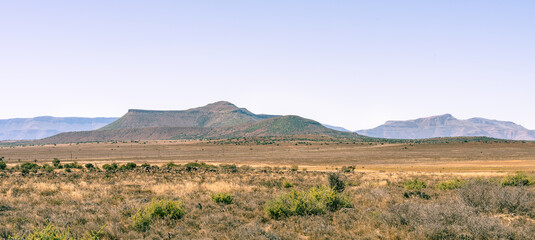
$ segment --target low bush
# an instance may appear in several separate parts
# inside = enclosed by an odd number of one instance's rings
[[[456,179],[451,179],[453,180],[449,180],[443,181],[438,183],[435,187],[438,190],[450,190],[459,188],[463,187],[466,183],[467,182],[462,180]]]
[[[308,190],[296,191],[295,190],[285,194],[280,195],[265,204],[265,211],[272,219],[279,219],[283,217],[299,215],[301,216],[306,215],[316,215],[323,214],[327,211],[335,211],[343,208],[352,207],[349,197],[338,193],[331,188],[324,186],[317,186],[319,187],[314,187]]]
[[[458,191],[459,198],[468,206],[473,207],[479,211],[483,212],[500,213],[512,213],[526,215],[531,215],[535,216],[534,207],[535,209],[535,194],[527,189],[526,187],[504,187],[494,183],[482,181],[473,181],[468,183]]]
[[[330,173],[328,176],[329,186],[335,191],[340,193],[344,191],[346,186],[346,180],[344,176],[338,173]]]
[[[227,193],[219,193],[215,194],[211,194],[211,197],[214,202],[217,203],[231,204],[233,201],[233,197],[231,194]]]
[[[6,163],[4,161],[0,161],[0,170],[5,170],[7,167]]]
[[[64,168],[68,169],[73,168],[77,169],[81,169],[84,167],[76,162],[72,162],[74,163],[68,163],[63,165]]]
[[[20,240],[72,240],[76,239],[89,240],[94,240],[101,239],[103,234],[103,228],[97,231],[92,231],[86,232],[85,237],[80,238],[73,235],[68,229],[63,231],[57,228],[52,224],[48,222],[47,226],[33,229],[30,233],[24,234],[17,234],[14,236],[10,236],[9,239]]]
[[[132,217],[132,223],[134,228],[140,231],[147,231],[150,227],[150,223],[155,219],[176,220],[182,218],[185,214],[185,207],[183,202],[176,200],[177,201],[161,199],[163,200],[154,200],[147,206],[143,208],[138,210]]]
[[[416,179],[412,180],[409,180],[403,183],[405,189],[410,190],[420,190],[427,187],[427,185],[424,181]]]
[[[86,169],[91,170],[93,170],[95,168],[93,164],[89,163],[85,164]]]
[[[115,163],[111,164],[112,165],[108,164],[104,164],[102,167],[104,170],[109,171],[117,170],[118,169],[118,165]]]
[[[501,181],[502,186],[528,186],[534,184],[535,184],[535,178],[523,172],[516,172],[515,174],[511,174],[504,177]]]
[[[298,165],[293,165],[290,167],[290,171],[294,171],[292,172],[298,171],[299,168]]]
[[[408,202],[392,206],[384,212],[382,218],[385,223],[397,229],[406,229],[410,235],[401,235],[404,237],[392,237],[395,238],[418,239],[523,239],[527,237],[512,227],[508,227],[502,224],[499,219],[490,217],[476,213],[472,208],[467,206],[461,202],[456,201],[442,203],[428,204],[417,202]]]
[[[132,170],[136,168],[138,166],[134,163],[131,162],[124,165],[122,165],[117,169],[122,170]]]
[[[284,188],[289,188],[293,187],[293,184],[291,182],[285,181],[284,181],[282,185]]]

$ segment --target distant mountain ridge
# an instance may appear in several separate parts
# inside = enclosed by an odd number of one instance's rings
[[[4,119],[0,120],[0,141],[7,140],[29,140],[45,138],[59,133],[73,131],[85,131],[98,129],[118,119],[119,118],[106,118],[102,117],[98,118],[68,117],[60,117],[40,116],[42,117],[28,118],[24,118]]]
[[[244,108],[239,108],[229,102],[221,101],[201,107],[178,111],[134,110],[130,110],[122,117],[102,128],[92,131],[72,132],[62,133],[37,141],[41,143],[61,143],[118,140],[156,140],[179,139],[215,139],[245,137],[289,136],[292,135],[317,135],[335,137],[343,137],[357,139],[367,138],[351,132],[341,132],[326,127],[315,121],[292,115],[285,116],[258,114],[254,114]]]
[[[168,111],[146,110],[131,109],[125,115],[114,122],[102,128],[101,130],[108,130],[130,128],[163,127],[219,127],[259,121],[267,118],[278,117],[277,115],[256,115],[244,108],[237,108],[234,104],[224,101],[213,103],[202,107],[179,111]]]
[[[366,136],[382,138],[403,139],[419,139],[445,137],[476,136],[482,136],[494,138],[514,140],[535,140],[535,131],[527,129],[520,125],[507,121],[501,121],[482,118],[472,118],[465,120],[460,120],[449,114],[430,117],[404,121],[388,121],[384,124],[372,129],[356,131],[358,133]]]

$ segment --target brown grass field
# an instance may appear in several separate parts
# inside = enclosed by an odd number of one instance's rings
[[[34,146],[0,147],[0,156],[4,156],[8,165],[18,164],[26,162],[50,163],[55,157],[65,162],[94,163],[100,165],[113,162],[120,163],[130,162],[156,164],[164,164],[170,162],[181,164],[194,161],[217,164],[232,164],[258,166],[285,166],[298,165],[311,170],[333,170],[342,166],[352,165],[365,170],[444,172],[469,172],[488,171],[492,172],[523,171],[535,171],[535,142],[468,143],[410,144],[395,144],[338,142],[298,141],[283,142],[266,145],[251,143],[236,145],[229,142],[183,141],[141,141],[139,142],[121,142],[66,144]]]
[[[237,143],[230,141],[142,141],[5,147],[0,148],[0,156],[4,156],[8,167],[0,172],[0,238],[5,239],[533,239],[535,229],[535,142],[410,144],[393,144],[320,141],[255,142]],[[51,167],[53,158],[58,158],[62,164],[76,162],[82,165],[77,167]],[[115,163],[121,166],[131,162],[136,163],[136,167],[112,169],[103,166]],[[228,194],[232,200],[220,202],[215,201],[217,193]],[[40,166],[24,171],[23,163],[35,163]],[[83,167],[89,163],[95,164],[97,168]]]

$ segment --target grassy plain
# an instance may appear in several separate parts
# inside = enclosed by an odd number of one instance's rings
[[[99,239],[530,239],[535,235],[535,144],[529,142],[410,144],[364,143],[296,140],[292,141],[220,141],[216,142],[174,141],[119,142],[7,147],[0,148],[0,156],[4,156],[9,170],[0,170],[0,238],[27,238],[31,234],[42,233],[47,225],[68,237]],[[54,158],[60,159],[62,164],[76,161],[82,165],[92,163],[99,168],[37,169],[23,173],[15,167],[26,162],[51,165]],[[341,208],[334,207],[313,189],[317,186],[333,186],[340,192],[335,195],[348,200]],[[116,163],[120,166],[128,162],[134,162],[138,165],[131,169],[103,169],[104,164]],[[163,209],[153,202],[170,200]],[[517,175],[515,171],[525,171],[525,175]],[[220,195],[226,200],[216,201]],[[143,162],[152,165],[142,167]],[[333,178],[334,171],[340,174]],[[200,162],[209,164],[200,166]]]
[[[93,163],[99,165],[114,162],[118,163],[133,162],[137,163],[162,164],[173,162],[179,164],[196,161],[217,164],[230,164],[260,166],[285,166],[298,165],[311,170],[331,170],[352,164],[362,170],[415,171],[443,172],[514,171],[520,170],[527,171],[535,171],[535,142],[491,142],[487,143],[471,142],[424,144],[398,143],[370,143],[311,140],[274,141],[262,139],[257,141],[164,141],[114,142],[59,144],[55,145],[0,147],[0,156],[4,156],[7,164],[12,165],[26,162],[49,163],[55,158],[65,162]]]

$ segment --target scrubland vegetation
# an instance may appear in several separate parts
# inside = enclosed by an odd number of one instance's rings
[[[305,171],[297,166],[286,169],[281,168],[226,165],[216,165],[194,162],[182,165],[170,163],[158,166],[145,164],[108,164],[109,167],[71,163],[66,164],[56,161],[52,165],[22,164],[0,170],[0,238],[29,239],[242,239],[532,239],[535,234],[535,198],[534,173],[518,172],[503,176],[467,177],[442,174],[395,172],[358,172],[350,165],[337,172]]]

